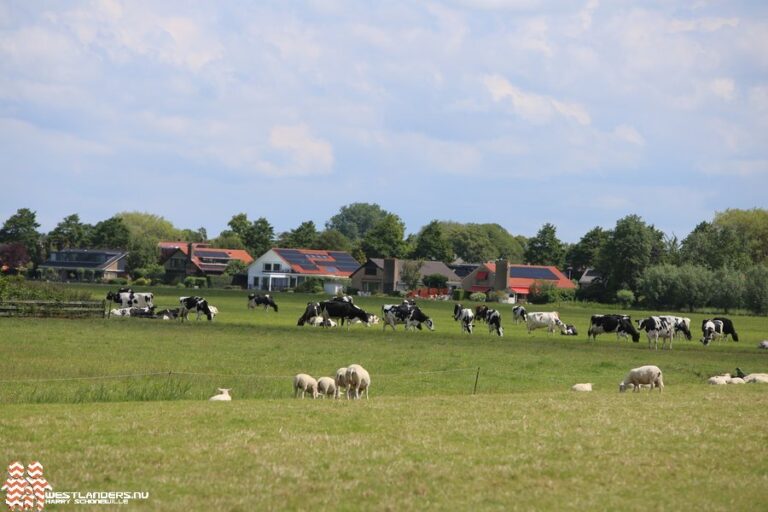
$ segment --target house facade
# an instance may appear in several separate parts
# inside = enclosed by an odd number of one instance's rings
[[[401,278],[403,266],[407,263],[412,263],[412,260],[403,260],[392,258],[369,258],[366,262],[354,271],[350,277],[351,281],[351,286],[361,291],[371,293],[390,293],[394,291],[407,291],[407,287]],[[442,262],[434,261],[424,261],[419,271],[422,280],[427,275],[438,274],[446,276],[448,288],[460,286],[461,279],[446,265]]]
[[[254,260],[246,250],[215,248],[203,243],[169,242],[160,242],[158,246],[161,252],[161,260],[165,270],[167,281],[181,281],[188,276],[201,277],[211,275],[222,275],[232,260],[238,260],[249,266]]]
[[[510,302],[526,301],[531,288],[536,282],[549,282],[561,289],[575,289],[576,285],[554,266],[543,266],[508,264],[506,260],[499,260],[495,262],[486,262],[473,271],[462,280],[461,288],[469,292],[484,292],[503,290],[509,294]]]
[[[332,251],[309,249],[294,249],[272,248],[250,264],[247,271],[249,289],[255,289],[271,291],[277,291],[296,287],[308,279],[313,277],[325,280],[325,288],[328,293],[335,293],[343,286],[342,281],[346,280],[361,265],[349,253],[342,251]]]
[[[110,279],[126,277],[126,260],[128,253],[124,251],[114,250],[86,249],[64,249],[59,251],[51,252],[47,260],[38,267],[41,271],[45,272],[51,269],[57,272],[61,280],[82,279],[81,271],[93,272],[93,279]]]

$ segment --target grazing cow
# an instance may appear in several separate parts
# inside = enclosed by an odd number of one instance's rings
[[[498,336],[501,337],[503,336],[503,328],[501,325],[501,316],[500,312],[494,309],[487,309],[485,313],[485,317],[490,333],[495,331]]]
[[[545,327],[550,335],[554,334],[556,328],[560,329],[562,333],[565,329],[565,325],[559,318],[559,312],[532,312],[526,314],[526,323],[529,335],[534,329]]]
[[[513,307],[512,311],[513,313],[513,319],[515,324],[522,322],[520,321],[526,322],[526,309],[522,306],[518,305],[518,306]]]
[[[577,330],[573,324],[566,324],[565,326],[565,330],[561,331],[561,335],[573,336],[577,336],[578,334]]]
[[[254,293],[248,294],[248,308],[254,309],[257,306],[263,305],[265,312],[271,306],[275,312],[278,312],[278,307],[271,296],[268,294],[262,295]]]
[[[716,337],[726,340],[729,334],[731,336],[733,341],[738,342],[739,338],[732,321],[725,317],[716,317],[710,320],[706,319],[702,321],[702,331],[704,336],[701,341],[706,345]],[[712,323],[712,327],[707,325],[708,321]]]
[[[341,300],[328,300],[319,303],[319,309],[323,318],[327,320],[331,318],[338,319],[343,326],[345,320],[357,318],[369,325],[369,315],[361,308],[347,301]],[[347,323],[347,329],[349,329],[349,323]]]
[[[401,304],[397,305],[393,304],[388,304],[382,305],[383,331],[389,325],[394,331],[396,324],[406,324],[408,318],[413,308],[415,307],[413,301],[404,300]]]
[[[304,312],[300,318],[298,319],[297,326],[302,326],[306,323],[312,318],[320,315],[320,302],[308,302]]]
[[[190,311],[194,309],[197,314],[197,320],[200,319],[201,314],[204,314],[210,322],[213,319],[214,313],[212,312],[206,299],[198,296],[192,297],[180,297],[179,301],[181,306],[181,310],[179,315],[182,321],[187,320]]]
[[[461,322],[462,331],[472,335],[473,328],[474,314],[471,309],[467,308],[463,308],[461,304],[455,304],[453,316],[455,320]]]
[[[588,332],[588,338],[596,340],[596,336],[603,333],[610,333],[615,332],[618,336],[631,336],[633,342],[639,342],[640,336],[632,322],[630,316],[626,315],[622,315],[610,314],[606,315],[596,314],[591,317],[591,323]]]
[[[418,306],[414,306],[411,310],[406,320],[405,329],[408,330],[413,328],[422,329],[422,325],[426,325],[426,326],[430,331],[434,331],[434,324],[430,317],[424,314]]]
[[[131,288],[121,288],[116,292],[109,291],[105,299],[121,305],[122,308],[135,307],[139,307],[143,308],[148,307],[153,307],[153,293],[135,293]]]
[[[640,330],[646,331],[650,349],[653,342],[653,349],[658,349],[658,339],[662,337],[662,349],[665,348],[667,340],[669,340],[669,348],[672,349],[672,342],[674,338],[675,324],[670,322],[666,316],[652,316],[638,321],[638,326]]]
[[[486,306],[484,305],[480,305],[475,308],[475,317],[479,320],[485,322],[487,322],[487,318],[486,316],[489,310],[490,309]]]

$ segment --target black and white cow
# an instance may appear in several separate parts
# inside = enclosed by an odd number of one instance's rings
[[[273,299],[269,294],[262,295],[260,294],[252,293],[248,295],[248,308],[253,309],[259,306],[263,306],[265,311],[271,306],[275,312],[278,312],[278,306]]]
[[[609,314],[605,315],[596,314],[592,316],[590,326],[588,332],[588,338],[596,340],[597,335],[604,333],[616,333],[617,337],[630,335],[634,342],[639,342],[640,336],[632,322],[630,316],[624,315]]]
[[[381,307],[383,323],[383,330],[385,330],[387,326],[390,326],[394,331],[397,324],[406,324],[413,308],[414,307],[410,301],[405,300],[400,304],[385,304]]]
[[[311,318],[321,316],[320,309],[320,302],[308,302],[304,312],[300,318],[298,319],[297,326],[303,326],[304,324],[309,322]]]
[[[565,329],[561,331],[561,335],[573,336],[577,336],[578,332],[573,324],[565,324]]]
[[[513,313],[513,319],[515,324],[526,321],[526,309],[522,306],[518,305],[518,306],[513,307],[512,311]]]
[[[475,308],[474,314],[475,312],[475,318],[481,321],[486,322],[487,322],[487,320],[486,316],[489,310],[488,306],[484,305],[480,305]]]
[[[154,296],[153,293],[137,293],[129,288],[122,288],[115,292],[109,291],[105,300],[111,301],[117,304],[120,304],[121,308],[137,307],[144,308],[154,306],[153,301]]]
[[[495,331],[498,336],[501,337],[503,336],[503,328],[501,325],[501,314],[498,310],[492,309],[486,309],[485,314],[485,319],[488,325],[489,333],[490,333]]]
[[[209,321],[213,320],[214,313],[205,298],[197,296],[192,297],[180,297],[179,301],[180,303],[180,309],[179,316],[182,321],[187,320],[190,311],[195,310],[197,314],[197,320],[200,320],[201,313],[205,315]]]
[[[540,328],[546,328],[549,335],[553,335],[556,329],[559,329],[562,333],[565,329],[565,324],[560,320],[558,312],[531,312],[526,315],[526,326],[529,334],[531,334],[533,330]]]
[[[361,308],[348,301],[331,299],[319,303],[319,311],[325,320],[332,319],[338,319],[343,325],[345,320],[349,320],[355,318],[359,319],[367,325],[370,325],[370,319],[368,314]],[[349,329],[349,323],[347,323],[347,329]]]
[[[671,350],[675,331],[675,324],[669,320],[667,316],[652,316],[638,321],[638,326],[641,331],[646,331],[650,348],[658,349],[658,339],[662,338],[662,349],[664,349],[669,339],[669,347]]]
[[[453,318],[461,323],[462,332],[465,332],[472,335],[474,316],[474,314],[471,309],[465,308],[460,304],[455,304],[454,309]]]
[[[725,341],[729,334],[734,342],[738,342],[739,338],[736,332],[732,321],[725,317],[716,317],[712,319],[706,319],[702,321],[702,330],[703,336],[700,341],[706,346],[715,338],[721,338]]]
[[[408,330],[414,328],[421,330],[424,324],[430,331],[434,331],[434,323],[431,318],[424,314],[418,306],[413,306],[406,320],[405,329]]]

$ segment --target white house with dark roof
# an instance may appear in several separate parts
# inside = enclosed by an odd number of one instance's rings
[[[294,288],[310,277],[320,278],[326,281],[326,292],[335,293],[343,286],[342,281],[349,277],[361,265],[349,253],[342,251],[333,251],[309,249],[294,249],[272,248],[255,260],[248,268],[248,288],[272,291]]]

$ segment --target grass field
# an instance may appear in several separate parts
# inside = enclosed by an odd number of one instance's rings
[[[422,307],[436,322],[436,332],[404,332],[354,326],[348,331],[295,326],[310,295],[277,295],[280,313],[247,310],[244,292],[206,291],[207,298],[222,311],[214,322],[170,322],[136,319],[80,320],[0,319],[0,429],[0,462],[41,460],[55,490],[140,490],[150,492],[151,499],[128,506],[145,510],[410,509],[627,510],[703,508],[709,510],[764,509],[768,508],[768,467],[766,460],[768,385],[714,387],[704,384],[708,376],[740,367],[748,372],[768,372],[768,357],[755,346],[768,336],[768,319],[733,315],[741,340],[704,347],[697,341],[676,342],[673,351],[649,352],[646,343],[633,344],[605,334],[595,343],[585,339],[589,315],[611,309],[565,305],[528,310],[559,310],[563,321],[577,325],[579,337],[548,336],[541,330],[529,336],[522,325],[511,324],[511,306],[503,305],[505,337],[492,337],[481,323],[472,336],[463,335],[451,316],[452,303],[422,302]],[[358,361],[372,373],[370,401],[292,400],[290,381],[293,374],[332,375],[337,367]],[[665,393],[619,394],[616,388],[628,369],[654,363],[664,370]],[[231,403],[207,403],[217,387],[233,387]],[[156,304],[175,307],[178,291],[157,289]],[[594,382],[593,394],[573,394],[568,389],[575,382]],[[374,312],[390,299],[360,298],[359,305]],[[690,315],[696,339],[702,315]],[[106,376],[150,373],[159,375],[101,379]],[[107,290],[94,287],[94,296],[102,297]],[[472,395],[478,368],[477,395]]]

